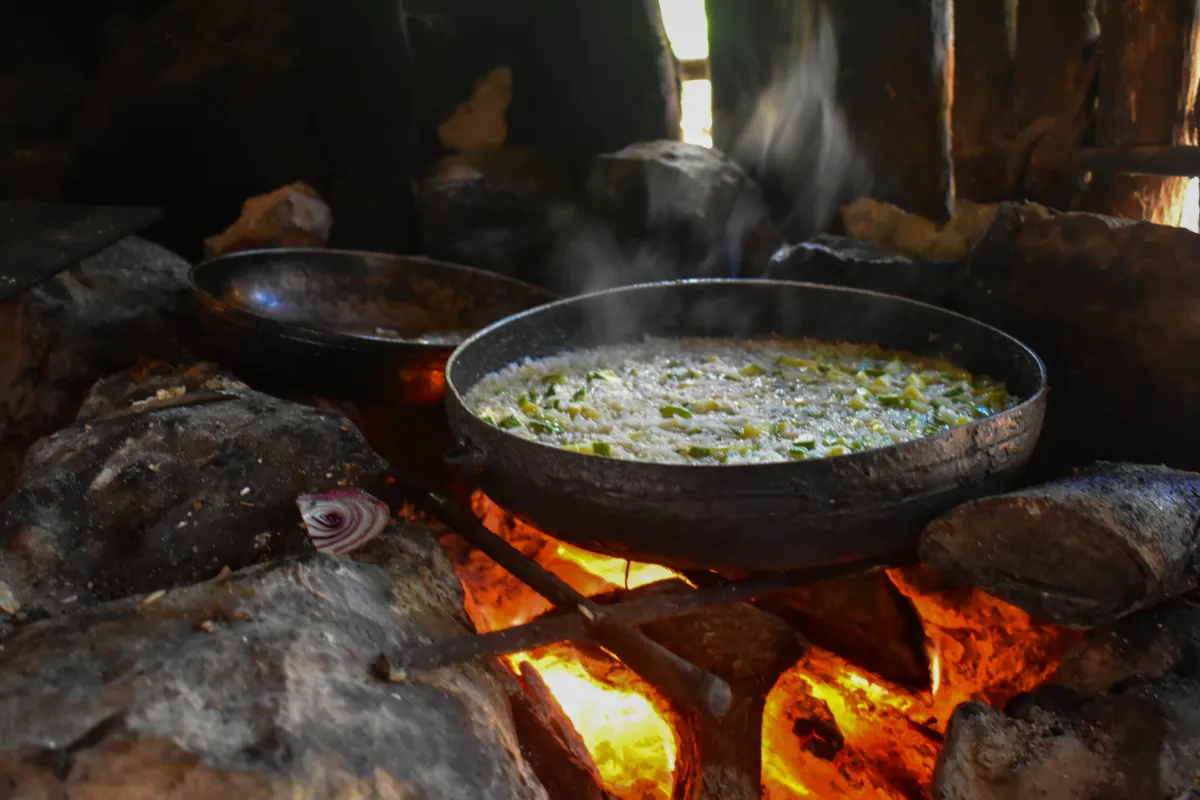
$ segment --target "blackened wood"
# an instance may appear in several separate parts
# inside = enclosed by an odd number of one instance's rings
[[[921,536],[919,550],[922,560],[947,577],[986,590],[1040,619],[1070,627],[1094,627],[1179,595],[1195,587],[1200,576],[1200,541],[1195,534],[1200,522],[1200,475],[1157,466],[1099,463],[1063,480],[966,503],[931,523]]]
[[[719,583],[702,588],[623,602],[604,611],[608,619],[635,626],[684,615],[722,604],[758,597],[804,585],[849,575],[883,569],[898,563],[894,558],[857,562]],[[402,669],[429,668],[530,650],[558,642],[582,640],[588,636],[589,621],[579,613],[564,613],[500,631],[463,638],[449,642],[415,648],[389,657],[391,663]]]
[[[719,722],[692,713],[680,722],[681,754],[686,753],[688,762],[679,772],[673,797],[679,800],[757,800],[761,797],[762,721],[766,697],[782,673],[794,665],[807,649],[806,641],[781,619],[745,603],[730,603],[701,612],[645,625],[646,634],[682,657],[726,679],[733,691],[733,704],[728,714]],[[655,585],[631,593],[662,591],[668,587]]]
[[[1112,624],[1088,633],[1086,637],[1065,653],[1050,682],[1082,693],[1099,694],[1111,691],[1120,684],[1135,679],[1153,679],[1162,678],[1200,663],[1200,605],[1186,600],[1172,600],[1128,616]]]
[[[771,595],[754,601],[756,606],[785,620],[815,645],[834,652],[851,662],[888,680],[912,686],[926,686],[929,679],[928,663],[923,650],[925,639],[921,621],[912,605],[882,572],[842,578]]]
[[[522,667],[519,677],[514,675],[504,666],[496,666],[494,673],[508,695],[522,754],[551,798],[577,798],[581,800],[616,800],[606,789],[593,759],[576,730],[535,670],[528,667],[527,661]]]
[[[1107,148],[1087,148],[1079,152],[1075,160],[1076,166],[1107,176],[1116,173],[1146,176],[1200,176],[1200,147],[1192,145],[1119,147]]]
[[[1011,112],[1015,94],[1015,64],[1010,35],[1010,23],[1015,22],[1009,12],[1015,0],[955,0],[953,7],[954,42],[952,136],[956,195],[978,201],[993,202],[1009,198],[1004,194],[1003,171],[997,171],[997,159],[989,157],[1011,120]]]
[[[498,564],[558,607],[577,611],[587,622],[587,632],[636,673],[680,705],[719,718],[729,709],[730,689],[723,681],[678,657],[656,644],[635,628],[606,615],[601,607],[582,595],[560,578],[487,529],[471,511],[456,504],[412,478],[401,474],[390,482],[418,508],[449,527]]]
[[[1200,440],[1200,375],[1186,367],[1200,350],[1200,319],[1194,312],[1200,296],[1200,236],[1181,229],[1081,213],[1060,214],[1036,205],[1003,205],[982,241],[973,249],[968,262],[968,277],[955,309],[996,326],[1023,341],[1045,360],[1051,384],[1045,430],[1031,466],[1045,477],[1096,459],[1166,464],[1177,468],[1200,470],[1200,451],[1193,443]]]
[[[935,221],[947,221],[952,214],[955,194],[950,146],[950,119],[953,61],[950,49],[952,18],[949,0],[838,0],[829,5],[838,34],[840,59],[839,95],[847,113],[850,128],[874,167],[874,187],[870,196]]]
[[[1100,147],[1147,145],[1197,144],[1196,128],[1193,116],[1200,66],[1196,61],[1200,46],[1200,11],[1195,0],[1096,0],[1096,13],[1101,28],[1100,81],[1095,142]],[[1183,179],[1129,175],[1111,176],[1097,175],[1083,202],[1086,210],[1174,225],[1180,224],[1187,182]]]

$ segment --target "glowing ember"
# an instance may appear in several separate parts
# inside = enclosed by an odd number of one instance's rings
[[[974,590],[945,588],[927,571],[907,570],[889,573],[892,582],[910,599],[924,621],[930,685],[924,690],[889,683],[827,651],[813,648],[778,681],[767,698],[762,730],[764,796],[776,800],[805,797],[862,800],[908,800],[925,797],[949,714],[963,700],[978,699],[997,705],[1041,682],[1055,668],[1061,653],[1078,635],[1033,621],[1021,611]],[[679,743],[668,706],[655,690],[606,655],[564,644],[506,658],[516,673],[524,662],[535,668],[591,753],[608,790],[616,797],[643,800],[672,797]],[[682,577],[661,567],[599,556],[555,540],[521,523],[477,492],[472,506],[484,524],[587,596]],[[480,631],[498,630],[526,622],[551,608],[549,603],[476,551],[446,543],[467,592],[467,609]]]
[[[674,728],[664,713],[665,703],[654,690],[619,665],[613,670],[614,680],[604,682],[584,665],[584,656],[574,647],[563,645],[507,657],[508,664],[518,673],[521,662],[529,662],[536,669],[586,745],[598,767],[607,789],[617,797],[633,800],[654,800],[671,797],[678,744]],[[515,519],[478,492],[472,499],[473,509],[487,527],[504,538],[588,597],[619,588],[632,588],[680,576],[663,567],[601,556],[552,539]],[[526,622],[551,608],[551,604],[478,552],[454,553],[455,567],[467,591],[467,611],[480,631],[498,630]]]
[[[942,731],[955,707],[968,700],[978,700],[1000,708],[1014,695],[1031,689],[1048,678],[1057,666],[1065,649],[1079,640],[1081,634],[1036,621],[1023,611],[976,589],[964,587],[947,587],[927,568],[888,571],[891,581],[913,604],[921,618],[931,652],[936,658],[931,657],[932,713]]]
[[[646,694],[602,683],[585,669],[572,647],[552,648],[533,657],[523,653],[509,658],[509,664],[518,671],[521,662],[528,661],[535,667],[591,753],[609,790],[621,798],[668,798],[673,785],[676,750],[675,732]]]
[[[924,730],[929,697],[872,677],[831,653],[815,648],[777,683],[768,697],[763,722],[764,760],[763,778],[767,796],[773,800],[792,797],[851,798],[858,800],[900,800],[920,795],[932,772],[939,746],[935,736]]]

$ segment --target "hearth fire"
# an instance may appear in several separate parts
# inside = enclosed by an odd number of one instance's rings
[[[1076,640],[1076,634],[1036,622],[1023,612],[973,589],[945,589],[927,571],[891,570],[887,576],[917,611],[924,627],[927,676],[922,685],[900,685],[827,649],[809,646],[801,659],[779,677],[767,696],[761,722],[762,743],[761,764],[762,797],[776,800],[801,797],[906,800],[925,798],[950,714],[959,703],[975,699],[999,706],[1045,680],[1054,670],[1064,646]],[[600,649],[565,643],[505,657],[514,672],[536,669],[591,755],[608,791],[617,797],[638,800],[675,797],[675,782],[687,755],[679,726],[689,724],[659,692]],[[479,491],[474,493],[471,506],[484,525],[588,596],[630,590],[668,580],[687,580],[673,570],[594,554],[557,540],[514,518]],[[526,623],[551,609],[551,604],[476,550],[445,542],[467,594],[467,610],[481,633]]]

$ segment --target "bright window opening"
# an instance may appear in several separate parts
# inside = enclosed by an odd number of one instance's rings
[[[704,0],[659,0],[664,26],[673,51],[680,62],[685,62],[683,71],[686,76],[705,64],[708,57],[708,34]],[[708,79],[684,79],[681,86],[682,138],[686,142],[712,147],[712,100],[711,83]],[[705,67],[703,73],[708,74]]]

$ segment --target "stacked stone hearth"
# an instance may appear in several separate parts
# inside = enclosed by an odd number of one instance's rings
[[[522,684],[494,662],[428,670],[394,683],[371,669],[380,654],[468,635],[461,585],[430,527],[404,520],[347,559],[316,554],[299,522],[296,495],[342,485],[376,487],[388,465],[345,417],[257,392],[214,365],[193,363],[170,331],[187,264],[160,248],[132,238],[0,306],[0,414],[0,495],[0,795],[13,797],[204,798],[239,792],[248,797],[605,797],[585,753],[543,706],[544,690]],[[1199,581],[1200,475],[1127,463],[1105,464],[1009,495],[969,503],[933,523],[922,537],[921,558],[943,580],[980,588],[1061,629],[1085,629],[1045,684],[1019,697],[962,704],[950,720],[930,792],[937,798],[1172,798],[1188,796],[1200,763],[1200,608],[1187,598]],[[755,796],[756,748],[730,746],[729,730],[755,730],[770,682],[814,641],[898,683],[927,680],[919,619],[879,575],[645,627],[651,636],[732,683],[737,704],[723,727],[700,721],[690,734],[689,798]],[[1026,315],[1010,294],[1003,309],[985,303],[1002,260],[1093,273],[1078,293],[1109,298],[1148,252],[1181,256],[1199,247],[1193,234],[1014,207],[1003,210],[967,264],[937,266],[956,280],[947,296],[985,318],[999,319],[1049,357],[1057,388],[1092,387],[1103,378],[1061,369],[1070,347],[1105,343],[1108,357],[1163,388],[1149,329],[1120,342],[1064,313],[1072,334],[1054,333],[1047,288]],[[1192,322],[1141,272],[1142,290],[1110,315],[1161,329],[1173,349],[1188,346]],[[1053,405],[1041,470],[1058,472],[1072,439],[1072,421]],[[1087,451],[1088,457],[1120,457],[1123,407],[1089,409],[1088,422],[1116,432]],[[1138,454],[1192,468],[1152,422],[1141,429]],[[852,261],[862,277],[886,261],[878,254]],[[1107,249],[1075,232],[1111,237]],[[1014,273],[1034,285],[1035,269]]]

